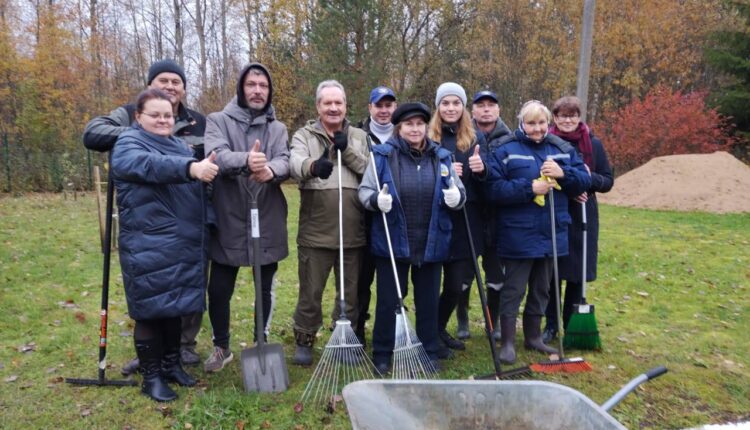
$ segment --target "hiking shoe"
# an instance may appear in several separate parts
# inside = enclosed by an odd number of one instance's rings
[[[454,338],[445,330],[441,330],[439,333],[439,337],[444,344],[450,349],[463,350],[465,349],[465,344],[461,341]]]
[[[139,372],[140,368],[140,360],[136,357],[130,361],[121,368],[121,374],[126,377],[135,374]]]
[[[204,363],[204,371],[210,373],[219,371],[223,369],[226,364],[232,361],[233,355],[229,348],[225,349],[217,346],[215,346],[212,353]]]
[[[197,353],[193,347],[185,347],[180,349],[180,361],[182,365],[187,366],[192,366],[196,365],[200,363],[200,357]]]
[[[312,350],[312,346],[297,345],[293,359],[293,364],[304,366],[310,366],[313,361]]]

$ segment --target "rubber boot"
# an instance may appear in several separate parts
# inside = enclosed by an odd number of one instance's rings
[[[158,340],[135,341],[136,350],[140,363],[141,373],[143,374],[142,393],[154,400],[160,402],[168,402],[176,399],[177,395],[168,385],[161,375],[162,355],[162,346]]]
[[[516,319],[515,315],[510,317],[501,317],[500,321],[500,325],[502,336],[502,340],[499,355],[500,361],[505,364],[513,364],[516,360],[516,353],[514,348],[514,344],[516,332]]]
[[[315,340],[315,335],[295,331],[296,350],[292,362],[297,365],[304,366],[310,366],[313,362],[312,348]]]
[[[196,385],[197,381],[187,373],[186,373],[181,364],[180,357],[180,336],[170,336],[164,338],[164,353],[161,362],[161,374],[163,379],[169,382],[174,382],[181,386],[190,387]]]
[[[470,288],[464,285],[465,289],[460,293],[456,309],[457,323],[457,330],[456,337],[460,340],[464,340],[470,338],[468,311],[468,307],[470,292]]]
[[[542,340],[541,327],[541,322],[542,316],[530,315],[524,315],[523,319],[524,343],[525,349],[534,350],[547,354],[557,354],[558,350],[544,344]]]
[[[501,330],[499,324],[498,317],[498,313],[500,293],[499,290],[495,290],[495,289],[491,287],[487,289],[487,305],[489,309],[490,317],[494,330],[493,335],[496,341],[501,341]]]

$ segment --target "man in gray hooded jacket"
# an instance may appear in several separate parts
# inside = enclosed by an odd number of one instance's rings
[[[208,115],[205,137],[206,152],[215,151],[219,174],[214,182],[213,203],[217,218],[217,232],[212,235],[210,244],[211,272],[208,289],[209,313],[213,331],[214,351],[204,364],[204,371],[213,372],[221,370],[233,357],[229,345],[230,303],[239,267],[252,266],[256,258],[260,259],[261,269],[259,274],[262,286],[263,320],[266,326],[272,309],[271,288],[278,262],[288,256],[287,233],[287,204],[280,184],[289,177],[288,131],[285,125],[276,119],[272,104],[273,88],[270,72],[260,63],[251,63],[243,68],[237,83],[237,94],[222,111]],[[250,205],[253,199],[257,199],[259,209],[260,255],[253,255],[251,232]]]

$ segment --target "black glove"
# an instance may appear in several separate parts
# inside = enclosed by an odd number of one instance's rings
[[[313,162],[311,169],[312,175],[318,177],[322,179],[327,179],[331,175],[333,168],[333,163],[328,159],[329,153],[329,149],[326,147],[323,154],[320,158]]]
[[[346,132],[339,131],[335,131],[333,138],[333,148],[339,151],[344,152],[348,145]]]

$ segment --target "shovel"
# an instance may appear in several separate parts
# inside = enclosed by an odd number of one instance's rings
[[[289,378],[282,344],[266,344],[264,331],[261,277],[259,230],[259,216],[257,200],[257,194],[251,196],[251,236],[253,244],[253,274],[255,290],[255,335],[257,343],[255,347],[243,349],[241,353],[241,366],[244,384],[246,392],[282,392],[288,390]]]

